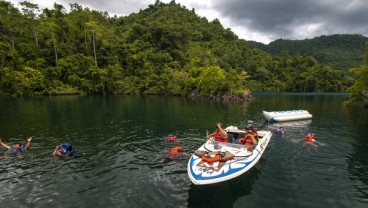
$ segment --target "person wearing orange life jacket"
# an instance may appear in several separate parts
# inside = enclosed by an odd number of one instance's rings
[[[174,134],[169,134],[166,138],[165,140],[169,142],[175,142],[177,138]]]
[[[238,140],[239,144],[244,144],[247,148],[248,151],[253,151],[254,147],[254,146],[258,144],[257,140],[255,138],[252,133],[254,132],[250,129],[248,129],[246,134],[245,134],[243,138],[242,137],[239,141]],[[258,134],[257,135],[258,137]]]
[[[224,142],[226,143],[228,140],[228,136],[225,130],[222,129],[222,125],[221,123],[217,123],[215,132],[211,134],[210,133],[207,137],[207,139],[211,137],[214,137],[215,141]]]
[[[259,137],[259,136],[257,132],[257,128],[253,127],[255,128],[252,128],[248,129],[248,133],[249,131],[253,137],[254,137],[257,142]]]
[[[172,156],[176,157],[179,156],[179,152],[180,152],[184,149],[180,146],[175,146],[174,148],[170,149],[169,153],[168,151],[168,156]]]
[[[309,133],[304,137],[304,141],[309,142],[313,142],[316,140],[314,138],[315,134],[313,133]]]
[[[162,159],[161,163],[163,163],[163,162],[176,159],[179,155],[180,151],[181,153],[183,149],[184,148],[180,146],[176,146],[172,148],[171,148],[164,159]]]

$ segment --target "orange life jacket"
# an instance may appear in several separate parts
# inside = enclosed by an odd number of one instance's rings
[[[226,143],[228,140],[228,138],[227,137],[223,137],[220,130],[216,130],[214,137],[215,137],[215,141],[224,142]]]
[[[248,143],[249,144],[253,144],[253,139],[252,141],[251,135],[245,135],[245,137],[241,138],[239,141],[240,144],[244,144]]]
[[[176,136],[175,135],[171,135],[166,137],[166,141],[173,142],[177,141],[176,140]]]
[[[304,141],[309,142],[313,142],[313,141],[315,134],[312,133],[310,137],[306,136],[304,137]]]
[[[259,137],[257,132],[252,132],[251,136],[252,135],[257,141],[258,137]]]
[[[168,152],[168,156],[169,155],[179,156],[179,152],[181,152],[183,148],[181,146],[177,146],[173,148]]]
[[[221,156],[219,155],[214,156],[216,157],[208,157],[204,155],[202,157],[202,161],[209,162],[213,162],[220,161],[221,160]]]
[[[245,143],[253,144],[253,141],[251,137],[249,136],[247,136],[245,140]]]

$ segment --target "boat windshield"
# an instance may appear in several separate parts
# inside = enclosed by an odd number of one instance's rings
[[[212,150],[221,150],[223,151],[227,149],[233,149],[244,150],[245,148],[245,146],[241,144],[227,143],[212,140],[208,140],[206,143],[206,148]]]

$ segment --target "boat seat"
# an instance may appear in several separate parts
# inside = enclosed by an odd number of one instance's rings
[[[243,138],[245,135],[245,133],[241,133],[243,132],[239,133],[238,138],[239,140],[239,138]]]
[[[228,136],[228,143],[232,143],[234,139],[234,137],[232,133],[229,133]]]

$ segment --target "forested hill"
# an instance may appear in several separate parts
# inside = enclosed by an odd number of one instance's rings
[[[268,45],[252,41],[249,41],[249,45],[255,48],[257,48],[277,56],[282,50],[288,51],[289,55],[294,55],[298,54],[303,55],[312,56],[321,63],[331,66],[337,69],[342,69],[346,70],[350,68],[362,66],[363,62],[365,43],[368,42],[368,37],[356,34],[336,34],[334,35],[322,36],[311,39],[299,40],[289,40],[279,39],[268,44]]]
[[[240,39],[229,29],[224,29],[218,19],[211,21],[197,15],[194,10],[189,10],[174,1],[165,4],[158,1],[137,13],[122,17],[111,17],[105,12],[91,10],[76,4],[71,4],[68,10],[61,5],[55,3],[52,9],[39,10],[38,5],[23,1],[19,9],[7,1],[0,0],[0,96],[52,95],[57,94],[109,94],[113,93],[130,94],[157,94],[186,95],[191,93],[204,94],[241,94],[250,90],[265,91],[320,92],[342,92],[354,82],[346,73],[321,64],[311,57],[298,55],[292,56],[284,53],[279,56],[274,56],[260,50],[251,48],[246,41]]]

